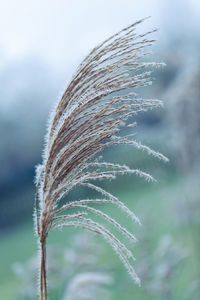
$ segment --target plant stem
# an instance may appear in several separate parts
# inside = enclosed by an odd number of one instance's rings
[[[41,264],[40,281],[40,296],[41,300],[47,300],[47,288],[46,271],[46,238],[41,240]]]

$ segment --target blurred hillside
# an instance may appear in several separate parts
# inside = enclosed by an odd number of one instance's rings
[[[33,182],[35,165],[40,162],[47,118],[53,104],[64,81],[62,72],[56,74],[52,68],[38,59],[31,57],[24,60],[12,62],[0,69],[1,86],[0,91],[2,100],[0,114],[0,127],[1,139],[0,158],[2,167],[0,171],[0,228],[4,229],[21,222],[30,217],[33,208],[34,192]],[[186,133],[190,139],[191,148],[198,143],[196,140],[199,133],[198,120],[180,115],[184,110],[186,115],[190,111],[199,112],[199,56],[194,56],[192,61],[184,61],[178,46],[175,51],[170,45],[166,49],[161,49],[157,56],[162,56],[167,65],[165,69],[159,69],[154,72],[154,83],[152,87],[140,91],[144,97],[153,97],[164,99],[165,109],[157,111],[153,111],[142,114],[135,118],[139,125],[136,131],[139,140],[157,149],[172,158],[170,163],[165,169],[170,177],[172,172],[176,172],[180,169],[176,161],[181,159],[178,149],[179,141],[184,139],[185,130],[181,130],[182,124],[179,124],[179,119],[183,124],[185,120],[192,125],[184,124],[184,128],[193,128],[194,134]],[[127,149],[127,163],[144,169],[152,173],[153,169],[161,171],[163,167],[158,162],[131,149]],[[121,154],[111,148],[110,152],[115,151],[116,162],[120,159]],[[174,147],[174,134],[176,138],[176,151]],[[119,186],[113,183],[113,189]],[[111,156],[108,151],[106,155]],[[187,155],[193,157],[189,152]],[[183,157],[179,164],[182,164]]]
[[[1,81],[0,92],[2,100],[0,107],[0,134],[1,138],[0,143],[0,159],[1,163],[0,178],[0,193],[1,197],[0,204],[0,227],[3,229],[22,221],[26,216],[30,217],[33,206],[34,191],[33,190],[34,166],[40,161],[41,157],[47,117],[51,106],[57,96],[61,80],[43,63],[35,58],[28,58],[27,60],[11,62],[0,69],[0,77]]]

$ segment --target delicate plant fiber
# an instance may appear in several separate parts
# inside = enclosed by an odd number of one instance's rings
[[[122,128],[131,128],[135,126],[135,122],[131,125],[128,119],[138,113],[156,107],[162,106],[161,100],[143,99],[133,92],[134,88],[151,85],[150,72],[144,69],[161,65],[163,64],[142,62],[140,61],[147,54],[143,51],[155,41],[147,37],[151,32],[139,35],[135,33],[136,27],[144,20],[140,20],[117,33],[93,49],[87,57],[82,62],[52,113],[49,122],[48,131],[46,137],[42,164],[36,167],[36,190],[35,213],[35,224],[41,247],[40,292],[40,300],[47,299],[46,250],[46,240],[50,231],[66,227],[73,227],[82,228],[100,235],[108,242],[124,264],[133,279],[138,283],[140,282],[130,261],[132,255],[130,251],[117,237],[102,225],[92,220],[92,215],[98,215],[106,221],[112,224],[124,235],[133,242],[136,238],[124,227],[99,209],[91,208],[91,204],[111,203],[118,206],[122,211],[126,213],[139,224],[139,219],[119,200],[101,187],[96,185],[96,180],[113,179],[118,175],[129,174],[136,174],[148,180],[153,180],[152,176],[138,169],[130,169],[128,166],[104,162],[97,156],[106,148],[113,145],[130,145],[167,162],[165,156],[132,139],[132,135],[120,136],[119,133]],[[69,202],[61,206],[59,201],[77,186],[85,186],[101,194],[102,199],[86,199]],[[73,214],[69,213],[71,208],[77,208],[78,212]]]

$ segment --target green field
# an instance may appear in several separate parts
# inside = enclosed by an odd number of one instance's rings
[[[141,288],[135,285],[129,277],[123,266],[107,244],[106,248],[106,255],[99,258],[102,262],[102,266],[111,266],[110,273],[114,278],[114,283],[111,289],[112,293],[112,299],[121,300],[142,299],[185,299],[198,275],[199,263],[198,258],[198,251],[196,251],[196,240],[198,240],[197,224],[180,220],[181,208],[186,205],[183,192],[184,190],[184,180],[179,180],[176,178],[172,178],[161,184],[150,184],[146,185],[142,188],[136,188],[132,191],[118,193],[119,198],[127,204],[141,219],[143,226],[140,227],[136,224],[132,225],[126,217],[122,213],[117,219],[135,233],[139,241],[133,247],[133,252],[136,259],[135,266],[139,276],[143,279]],[[13,274],[12,265],[17,262],[23,263],[36,253],[37,249],[36,239],[33,234],[32,222],[30,222],[4,235],[1,239],[0,276],[0,299],[15,300],[21,285],[21,281]],[[176,246],[180,248],[180,256],[184,253],[184,257],[179,263],[179,252],[165,253],[165,256],[172,255],[172,259],[176,260],[169,273],[166,278],[161,279],[163,272],[159,277],[157,273],[165,260],[170,262],[170,256],[166,258],[157,255],[157,249],[160,241],[164,236],[168,236]],[[63,230],[63,232],[56,233],[52,233],[49,239],[49,244],[54,245],[61,245],[67,247],[68,244],[80,230]],[[145,266],[146,262],[149,266],[147,277],[143,276],[141,265]],[[52,300],[60,299],[58,290],[50,295],[49,299]],[[113,215],[117,215],[117,209],[112,208]],[[199,299],[196,291],[192,299]],[[157,287],[155,288],[149,288],[149,282]],[[167,288],[162,287],[163,282],[167,283]],[[98,242],[104,245],[106,244],[98,239]],[[161,285],[158,289],[157,285]]]

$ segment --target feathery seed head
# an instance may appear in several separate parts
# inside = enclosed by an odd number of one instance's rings
[[[37,188],[36,203],[36,220],[38,233],[41,241],[47,237],[50,231],[66,227],[80,227],[100,235],[108,242],[120,258],[135,281],[139,284],[139,280],[129,260],[132,254],[121,241],[102,225],[93,221],[91,217],[86,218],[86,214],[96,214],[113,225],[130,240],[135,240],[134,236],[115,220],[100,210],[89,206],[93,203],[110,203],[115,204],[135,221],[140,224],[139,219],[118,199],[102,188],[91,183],[95,180],[114,179],[117,175],[130,174],[136,174],[147,180],[154,180],[152,176],[137,169],[131,169],[127,166],[99,161],[96,157],[106,148],[113,145],[129,145],[146,152],[164,161],[168,160],[165,156],[134,140],[131,135],[123,136],[119,135],[121,129],[135,127],[136,123],[129,124],[129,119],[136,114],[153,108],[162,106],[162,102],[158,100],[140,98],[135,92],[136,88],[152,84],[150,78],[151,72],[147,68],[163,66],[163,63],[147,63],[140,60],[147,54],[143,51],[155,41],[148,37],[151,32],[139,35],[135,33],[136,25],[140,24],[143,19],[115,34],[93,49],[80,65],[51,115],[48,127],[42,165],[38,166],[36,172],[36,184]],[[89,199],[71,202],[60,207],[58,202],[76,186],[85,186],[103,195],[103,199]],[[80,209],[78,213],[73,214],[67,213],[72,207]]]

